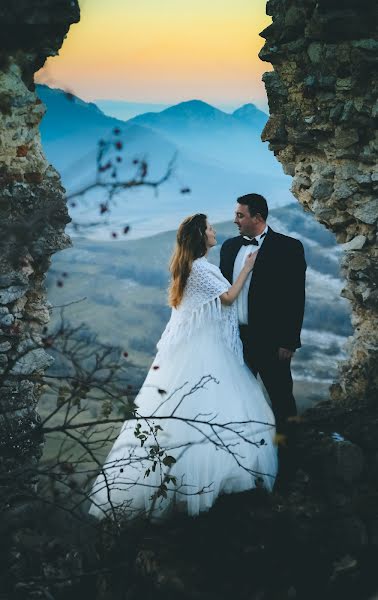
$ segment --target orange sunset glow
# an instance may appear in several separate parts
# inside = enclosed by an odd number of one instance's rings
[[[67,89],[86,100],[105,98],[122,100],[172,103],[197,97],[212,103],[234,104],[252,102],[264,107],[266,100],[261,76],[270,66],[257,58],[264,41],[258,34],[271,22],[265,13],[265,0],[193,0],[189,3],[179,0],[142,0],[138,3],[127,0],[81,0],[81,21],[71,27],[59,55],[49,59],[36,78],[37,82]]]

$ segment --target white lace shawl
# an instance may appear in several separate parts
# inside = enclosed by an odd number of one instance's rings
[[[229,306],[222,305],[219,296],[230,288],[230,284],[223,276],[219,268],[208,262],[206,257],[196,259],[193,263],[192,268],[185,287],[183,298],[177,309],[173,307],[170,319],[157,345],[159,354],[163,354],[167,351],[171,351],[174,346],[184,343],[189,337],[193,336],[198,329],[206,330],[210,322],[218,325],[217,330],[221,336],[221,340],[231,351],[235,353],[240,363],[243,364],[243,349],[239,334],[237,311],[235,302]]]

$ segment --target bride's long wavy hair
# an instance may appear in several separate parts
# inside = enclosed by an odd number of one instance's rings
[[[205,255],[207,250],[206,239],[207,215],[199,213],[186,218],[178,228],[176,240],[176,245],[170,262],[171,282],[169,290],[169,305],[176,308],[180,303],[182,299],[186,283],[190,273],[192,266],[194,260]]]

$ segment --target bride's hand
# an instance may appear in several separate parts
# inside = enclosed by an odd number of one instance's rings
[[[244,265],[244,267],[248,272],[252,271],[253,268],[257,257],[258,251],[257,249],[256,251],[247,255]]]

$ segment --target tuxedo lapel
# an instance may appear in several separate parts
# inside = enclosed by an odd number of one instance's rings
[[[272,247],[274,243],[275,232],[268,226],[268,231],[266,236],[264,242],[258,252],[253,270],[253,274],[249,290],[250,293],[254,286],[259,279],[262,273],[264,273],[264,266],[266,263],[266,261],[271,253]]]
[[[224,276],[232,283],[233,279],[233,270],[236,257],[243,243],[243,236],[239,236],[232,239],[225,256],[223,271]],[[258,252],[254,267],[254,273],[250,288],[252,287],[254,279],[259,276],[259,272],[263,272],[264,268],[265,257],[270,254],[270,250],[273,242],[274,243],[275,232],[269,227],[264,242]],[[251,253],[256,249],[251,245]]]
[[[269,226],[264,242],[258,252],[255,263],[254,268],[254,275],[257,269],[258,271],[264,262],[265,257],[269,252],[275,233]]]

